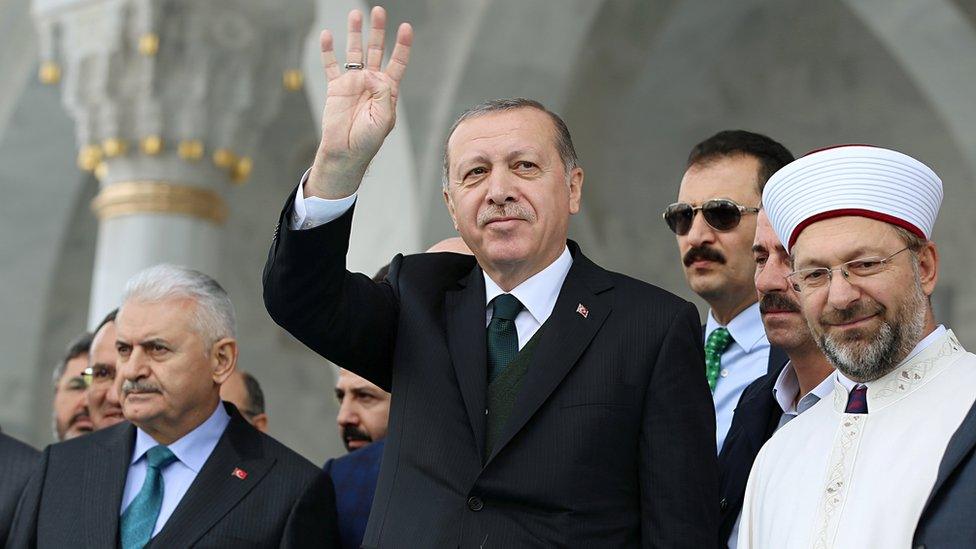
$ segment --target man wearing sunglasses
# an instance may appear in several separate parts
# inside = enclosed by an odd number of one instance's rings
[[[793,271],[787,278],[799,297],[801,310],[818,344],[835,368],[832,393],[778,431],[759,452],[747,486],[738,541],[739,549],[821,547],[970,547],[976,537],[973,521],[973,468],[957,469],[976,443],[972,428],[956,433],[976,400],[976,356],[964,349],[952,332],[936,322],[930,302],[939,274],[939,253],[930,238],[943,195],[942,181],[927,165],[899,152],[855,144],[822,150],[806,155],[774,175],[764,191],[763,203],[775,232],[793,259]]]
[[[742,392],[752,381],[769,372],[778,371],[787,360],[783,351],[770,349],[762,324],[753,276],[755,270],[751,249],[756,228],[756,217],[764,184],[773,173],[793,160],[792,154],[779,143],[763,135],[740,130],[721,131],[698,144],[689,155],[676,202],[665,209],[664,218],[669,228],[675,233],[685,276],[691,289],[709,304],[709,313],[704,330],[706,362],[705,375],[711,388],[716,417],[716,451],[721,451],[732,421],[734,409]]]

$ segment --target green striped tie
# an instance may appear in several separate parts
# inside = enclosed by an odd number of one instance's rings
[[[706,376],[710,389],[714,392],[721,367],[721,355],[734,340],[727,329],[723,327],[719,327],[712,332],[708,337],[705,346],[705,354]]]

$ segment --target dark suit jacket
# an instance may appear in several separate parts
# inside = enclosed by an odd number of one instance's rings
[[[339,536],[343,549],[357,549],[361,546],[369,517],[381,464],[385,444],[384,440],[380,440],[338,458],[328,460],[323,468],[332,481],[335,491]]]
[[[211,455],[163,528],[148,544],[153,547],[335,547],[335,512],[331,483],[321,469],[247,423],[232,405],[224,403],[232,419]],[[92,547],[105,548],[117,546],[121,500],[135,438],[135,427],[126,422],[97,432],[47,447],[38,468],[24,493],[11,536],[11,547]],[[232,473],[238,468],[246,472],[246,478],[240,479]]]
[[[265,303],[272,317],[312,349],[393,393],[390,428],[364,547],[539,547],[574,546],[700,548],[714,546],[718,523],[717,468],[714,447],[714,412],[703,371],[703,347],[694,306],[656,287],[597,267],[570,241],[573,263],[539,342],[509,418],[491,454],[485,458],[487,364],[484,278],[473,257],[447,253],[394,257],[387,279],[380,284],[344,268],[353,211],[330,223],[304,231],[291,231],[283,220],[291,210],[291,198],[284,208],[264,273]]]
[[[976,406],[975,403],[949,442],[938,472],[936,482],[920,517],[913,541],[913,547],[928,549],[949,549],[976,547],[976,466]]]
[[[773,396],[773,389],[777,378],[788,360],[786,353],[777,347],[770,347],[768,363],[768,373],[752,382],[742,393],[735,409],[731,426],[719,457],[720,481],[720,507],[719,548],[725,548],[743,505],[744,493],[751,468],[760,448],[772,436],[782,415],[782,410]]]
[[[14,516],[17,504],[34,468],[39,461],[40,453],[34,448],[0,432],[0,547],[6,547],[6,542]]]

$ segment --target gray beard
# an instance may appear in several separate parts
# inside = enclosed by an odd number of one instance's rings
[[[916,278],[916,283],[902,305],[902,315],[891,323],[884,321],[878,331],[876,339],[863,345],[859,345],[836,340],[824,332],[817,339],[818,345],[831,363],[844,375],[852,380],[861,382],[874,381],[893,371],[922,338],[926,319],[926,299],[919,282]]]

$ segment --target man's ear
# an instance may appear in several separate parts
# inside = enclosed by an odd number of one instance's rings
[[[458,226],[455,207],[453,201],[452,195],[451,195],[446,187],[442,191],[444,201],[448,210],[454,226],[454,230],[458,231]]]
[[[929,240],[917,254],[919,267],[919,276],[922,289],[926,296],[931,296],[935,288],[938,279],[939,257],[938,251],[936,245]]]
[[[569,173],[569,208],[570,214],[575,214],[579,212],[581,205],[581,197],[584,174],[583,169],[577,166]]]
[[[236,340],[232,338],[223,338],[213,344],[211,351],[212,375],[214,382],[219,385],[226,381],[235,370],[239,351]]]
[[[250,418],[250,421],[255,428],[264,433],[267,433],[268,429],[268,417],[266,413],[261,413]]]

